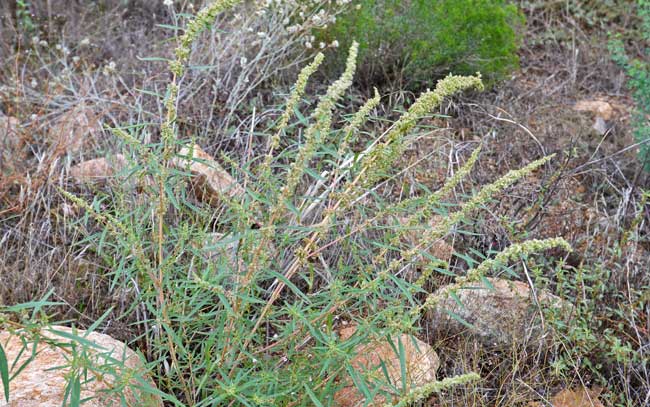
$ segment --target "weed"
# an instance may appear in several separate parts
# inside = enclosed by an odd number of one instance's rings
[[[359,45],[352,43],[343,75],[324,92],[304,127],[290,122],[299,105],[307,80],[323,58],[319,56],[303,70],[279,121],[266,130],[270,148],[261,162],[231,163],[233,173],[247,185],[245,194],[222,194],[216,211],[186,193],[192,174],[172,163],[194,156],[179,155],[193,141],[179,137],[177,107],[193,44],[219,13],[237,3],[232,0],[222,0],[202,9],[179,37],[174,59],[168,65],[173,76],[165,94],[158,141],[149,142],[145,124],[112,129],[122,142],[131,163],[108,193],[97,192],[91,203],[62,189],[65,198],[85,211],[91,217],[77,220],[78,229],[91,231],[84,240],[108,266],[111,290],[127,297],[132,305],[117,317],[133,322],[143,337],[142,349],[154,366],[152,373],[169,402],[176,405],[301,405],[332,400],[332,395],[347,383],[356,344],[365,340],[378,340],[404,332],[415,333],[422,305],[414,294],[421,292],[426,277],[413,284],[399,277],[399,271],[421,258],[423,252],[495,195],[551,159],[541,159],[486,186],[438,226],[427,231],[415,247],[396,244],[408,228],[391,230],[383,226],[394,215],[406,216],[408,225],[422,221],[418,214],[443,211],[443,199],[468,174],[478,157],[478,149],[466,165],[439,190],[423,198],[390,203],[373,192],[378,183],[394,175],[394,166],[406,144],[406,137],[418,120],[436,108],[447,97],[469,88],[482,89],[481,76],[448,76],[424,94],[387,131],[379,135],[362,151],[352,151],[350,140],[379,100],[372,99],[341,129],[334,128],[333,111],[352,81]],[[445,388],[478,379],[472,372],[417,388],[408,385],[396,392],[381,374],[357,371],[356,385],[366,394],[381,394],[394,404],[402,406]],[[567,244],[561,239],[517,244],[464,277],[459,275],[459,282],[480,278],[494,262],[505,262],[524,254]],[[362,327],[350,339],[341,339],[337,331],[344,321]],[[206,256],[214,246],[233,251],[232,256]],[[70,379],[71,396],[80,388],[76,373]],[[32,316],[39,316],[46,302],[38,302]],[[35,327],[29,317],[21,325]],[[224,237],[212,242],[215,231]]]

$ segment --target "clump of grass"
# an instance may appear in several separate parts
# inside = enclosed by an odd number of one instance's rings
[[[401,242],[409,227],[393,229],[384,227],[394,215],[406,216],[410,224],[422,220],[412,213],[447,213],[444,200],[471,170],[479,155],[477,150],[465,166],[439,190],[419,199],[394,202],[377,194],[377,185],[395,174],[395,166],[417,121],[439,106],[444,99],[464,90],[483,88],[480,76],[449,76],[439,82],[434,90],[424,92],[386,132],[379,134],[361,151],[351,149],[355,135],[379,100],[378,94],[361,108],[346,127],[336,128],[333,116],[353,78],[359,44],[351,44],[344,73],[323,93],[309,118],[291,124],[305,90],[306,83],[324,57],[319,56],[303,70],[278,122],[262,131],[268,138],[269,152],[251,162],[237,163],[223,156],[231,171],[247,188],[243,195],[222,194],[220,207],[204,206],[188,193],[191,174],[172,165],[180,150],[194,141],[179,137],[177,108],[192,45],[219,13],[237,3],[233,0],[218,0],[200,11],[187,26],[170,63],[171,78],[165,96],[158,141],[150,142],[146,124],[112,129],[121,141],[132,164],[108,193],[99,191],[91,203],[62,189],[64,197],[84,210],[88,216],[77,223],[91,231],[85,240],[106,264],[112,292],[128,292],[132,305],[115,318],[131,321],[141,334],[140,346],[152,366],[151,373],[170,405],[325,405],[348,380],[356,347],[362,341],[383,339],[404,332],[416,334],[422,308],[431,304],[423,299],[426,276],[412,283],[400,277],[400,272],[422,258],[427,247],[444,237],[489,200],[551,159],[541,159],[486,186],[425,234],[415,248]],[[407,405],[446,388],[479,379],[471,372],[417,388],[408,383],[394,391],[381,372],[357,372],[356,386],[370,398],[381,394],[393,405]],[[531,252],[567,246],[561,238],[518,244],[497,256],[493,262],[506,262]],[[362,328],[345,340],[338,335],[340,327],[351,322]],[[458,281],[474,280],[485,274],[492,263],[487,262]],[[449,273],[445,264],[433,260],[428,272]],[[232,251],[232,256],[209,256],[214,248]],[[47,318],[37,324],[27,315],[22,325],[48,325]],[[41,302],[32,316],[44,316]]]

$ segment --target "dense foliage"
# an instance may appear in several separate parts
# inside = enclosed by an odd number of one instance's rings
[[[369,84],[376,84],[388,81],[397,81],[411,88],[432,86],[436,80],[448,73],[461,74],[471,74],[480,71],[488,82],[501,78],[518,65],[516,28],[524,19],[516,7],[504,0],[365,0],[346,14],[338,17],[335,23],[319,34],[325,43],[330,43],[335,39],[339,41],[338,62],[342,64],[350,44],[354,39],[360,43],[360,78]]]

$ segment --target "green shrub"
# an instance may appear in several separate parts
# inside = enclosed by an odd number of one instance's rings
[[[650,114],[650,63],[645,60],[632,58],[627,55],[625,49],[623,42],[619,36],[610,41],[610,48],[614,61],[624,68],[628,77],[628,85],[632,89],[636,107],[633,122],[635,139],[639,144],[639,159],[646,170],[650,172],[650,124],[649,120]],[[646,0],[638,0],[637,5],[638,9],[638,13],[642,21],[641,28],[643,39],[646,41],[650,40],[650,1]]]
[[[353,40],[360,42],[360,77],[369,84],[396,80],[411,88],[429,86],[447,73],[464,74],[482,73],[484,78],[489,82],[502,78],[518,66],[516,28],[523,21],[523,17],[516,7],[504,0],[363,0],[358,7],[352,7],[349,13],[339,16],[336,22],[327,29],[318,33],[323,43],[331,44],[335,39],[341,45],[337,57],[339,64],[343,61],[345,51]]]

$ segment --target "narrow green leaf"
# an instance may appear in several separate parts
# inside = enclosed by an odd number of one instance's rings
[[[451,317],[459,322],[468,328],[473,329],[474,327],[473,325],[461,317],[457,314],[452,312],[453,311],[445,310],[445,312],[451,316]]]
[[[320,401],[316,398],[316,396],[313,392],[307,385],[308,384],[304,383],[304,387],[307,393],[312,401],[316,407],[324,407]]]
[[[34,301],[32,302],[28,302],[7,307],[4,308],[0,307],[3,311],[13,313],[28,309],[38,309],[42,308],[46,306],[59,306],[65,304],[61,302],[41,301]]]
[[[400,369],[402,385],[402,392],[406,392],[407,381],[407,377],[406,356],[405,349],[401,339],[401,334],[398,338],[398,347],[399,355]]]
[[[48,331],[53,333],[59,336],[70,340],[74,342],[90,348],[99,349],[103,349],[101,346],[85,338],[67,332],[56,330],[48,327]]]
[[[169,62],[170,60],[171,59],[160,57],[142,57],[136,56],[137,59],[141,61],[152,62]]]
[[[294,111],[295,116],[298,118],[299,122],[303,125],[308,125],[308,121],[302,113],[296,108]]]
[[[79,375],[75,375],[72,380],[71,384],[70,399],[70,407],[79,407],[81,403],[80,404],[81,398],[81,388],[80,379]]]
[[[115,306],[112,306],[89,327],[87,328],[85,336],[86,336],[94,331],[109,315],[113,310]]]
[[[492,283],[484,276],[481,276],[480,278],[483,284],[491,291],[496,291],[496,289]]]
[[[283,275],[272,270],[269,270],[269,273],[273,276],[277,278],[281,281],[295,294],[301,298],[307,303],[311,303],[311,300],[296,286]]]
[[[216,68],[216,65],[192,65],[188,67],[189,70],[196,71],[207,71]]]
[[[461,308],[465,308],[465,307],[459,297],[455,291],[456,290],[451,290],[449,293],[449,294],[452,298]]]
[[[176,196],[176,195],[172,189],[172,188],[168,183],[164,183],[164,189],[167,196],[170,202],[171,202],[175,209],[180,210],[180,205]]]
[[[5,399],[8,404],[9,401],[9,378],[8,363],[6,355],[1,343],[0,345],[0,378],[2,381]]]
[[[361,392],[366,399],[369,400],[371,399],[372,395],[363,378],[354,369],[350,364],[346,364],[346,369],[356,388],[361,391]]]
[[[182,28],[178,26],[167,24],[156,24],[157,27],[168,29],[175,31],[182,30]]]

